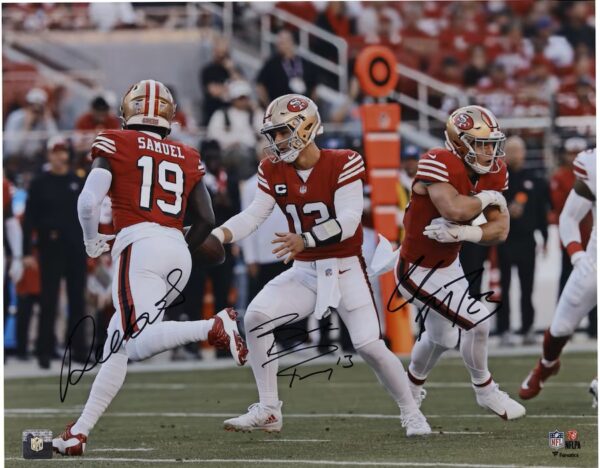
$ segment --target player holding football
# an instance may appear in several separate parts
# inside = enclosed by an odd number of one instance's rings
[[[447,149],[434,148],[421,156],[412,188],[411,200],[405,216],[406,236],[401,246],[395,269],[398,290],[407,301],[414,303],[420,312],[420,320],[425,330],[413,347],[408,373],[414,398],[420,404],[426,394],[423,386],[429,374],[443,353],[460,343],[460,352],[470,375],[477,402],[481,406],[489,409],[504,419],[515,419],[525,415],[525,408],[499,389],[488,369],[487,355],[490,311],[483,303],[468,295],[469,280],[475,272],[464,272],[457,258],[463,241],[491,245],[503,242],[509,233],[509,219],[505,200],[500,192],[508,188],[508,172],[503,159],[505,138],[494,115],[488,110],[479,106],[467,106],[454,111],[447,120],[445,136]],[[487,221],[478,226],[470,224],[482,213]]]
[[[559,218],[559,232],[561,240],[571,258],[573,269],[561,294],[551,326],[544,334],[542,357],[521,385],[519,396],[525,400],[533,398],[539,394],[545,381],[551,376],[557,374],[560,368],[559,358],[563,348],[581,321],[597,303],[596,224],[596,149],[580,152],[574,161],[573,168],[576,180]],[[582,248],[579,224],[591,209],[593,213],[593,227],[589,242],[585,251]],[[595,380],[590,388],[595,404],[597,400],[597,381]]]
[[[204,340],[220,348],[229,348],[237,364],[244,365],[247,349],[237,330],[236,313],[231,309],[221,311],[213,319],[183,322],[162,322],[164,311],[183,289],[190,275],[192,252],[201,244],[214,227],[214,215],[207,190],[202,179],[204,172],[199,153],[188,146],[167,139],[176,107],[170,92],[162,83],[152,80],[143,80],[133,85],[125,95],[121,107],[124,129],[104,131],[97,136],[92,146],[93,166],[78,201],[78,212],[88,255],[94,259],[110,249],[108,242],[115,236],[98,234],[101,201],[108,193],[112,199],[113,223],[117,233],[111,256],[118,267],[113,280],[113,301],[116,310],[109,325],[102,363],[81,416],[53,441],[54,450],[64,455],[83,455],[89,433],[120,389],[126,376],[128,360],[143,360],[162,352],[189,343]],[[186,208],[195,219],[185,239],[182,232]]]
[[[362,232],[360,221],[363,209],[364,162],[360,154],[349,150],[321,150],[314,142],[315,136],[322,132],[320,115],[314,102],[302,95],[288,94],[273,100],[265,112],[261,133],[271,142],[267,149],[270,157],[260,163],[258,171],[258,190],[252,204],[212,232],[224,243],[236,242],[253,232],[278,205],[287,218],[290,232],[276,234],[274,252],[280,257],[286,256],[285,263],[294,260],[292,268],[281,274],[267,284],[248,306],[245,318],[246,337],[250,354],[249,359],[258,389],[259,402],[250,406],[247,414],[224,421],[226,430],[279,432],[282,428],[282,403],[279,399],[277,382],[278,356],[273,349],[273,328],[305,317],[312,313],[319,319],[335,308],[348,328],[354,347],[371,367],[401,409],[401,420],[408,436],[429,434],[431,430],[426,420],[414,402],[402,364],[386,346],[381,338],[378,318],[361,252]]]

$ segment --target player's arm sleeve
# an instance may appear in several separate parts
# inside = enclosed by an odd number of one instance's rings
[[[348,239],[354,235],[360,223],[363,211],[364,204],[363,187],[362,180],[357,180],[340,188],[335,192],[334,199],[334,204],[337,216],[337,220],[341,228],[341,241]]]
[[[570,256],[579,251],[584,251],[583,247],[581,243],[581,236],[579,226],[582,220],[593,207],[594,203],[580,196],[572,190],[569,194],[559,219],[559,233],[562,244],[566,247],[567,251]]]
[[[226,228],[231,232],[232,236],[231,242],[236,242],[246,237],[257,229],[272,212],[276,202],[274,198],[269,194],[262,190],[257,190],[254,198],[252,202],[247,208],[224,223],[221,227]]]
[[[316,225],[309,232],[301,233],[307,248],[317,247],[323,245],[327,245],[346,240],[354,235],[360,223],[364,207],[363,182],[359,179],[352,182],[337,189],[334,196],[334,203],[336,214],[336,218],[331,218],[321,223]]]
[[[79,196],[77,206],[79,222],[82,228],[84,240],[88,241],[97,237],[102,202],[108,193],[112,182],[112,173],[106,168],[106,164],[102,164],[102,157],[94,161],[93,168],[89,175]]]

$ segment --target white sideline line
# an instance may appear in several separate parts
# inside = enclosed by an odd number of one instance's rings
[[[226,418],[238,415],[237,413],[210,413],[192,412],[188,413],[180,412],[107,412],[102,416],[107,417],[171,417]],[[16,409],[5,409],[5,417],[39,417],[44,415],[55,416],[65,416],[81,412],[81,408],[60,409],[50,408],[16,408]],[[371,419],[398,419],[399,415],[372,414],[352,413],[313,413],[309,414],[285,414],[285,418],[304,418],[308,419],[329,418],[346,418],[350,419],[354,418]],[[543,415],[527,415],[526,417],[532,419],[549,419],[558,418],[581,419],[597,419],[598,415],[589,415],[547,414]],[[491,414],[472,414],[430,415],[426,414],[426,418],[489,418],[494,419],[499,417]]]
[[[156,450],[153,448],[96,448],[94,449],[89,449],[89,451],[98,452],[143,452]]]
[[[264,440],[260,442],[266,442],[270,443],[275,442],[329,442],[332,440],[314,439],[274,439],[270,440]]]
[[[147,463],[219,463],[270,464],[291,464],[349,466],[412,466],[435,467],[496,468],[517,468],[521,466],[512,464],[486,464],[425,462],[383,462],[319,460],[301,460],[279,459],[153,459],[131,458],[85,457],[84,460],[76,458],[63,457],[46,460],[44,461],[62,463],[60,462],[103,461],[128,463],[132,462]],[[563,466],[556,466],[536,465],[531,468],[563,468]],[[10,457],[5,460],[31,462],[27,460],[17,457]]]

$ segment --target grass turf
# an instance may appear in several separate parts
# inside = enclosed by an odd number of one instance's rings
[[[236,463],[220,461],[209,465],[222,467],[259,466],[285,466],[284,461],[317,460],[360,463],[373,462],[405,463],[410,466],[426,463],[489,465],[597,466],[597,412],[591,406],[591,397],[587,392],[587,384],[596,373],[596,356],[591,354],[566,354],[559,375],[551,379],[539,397],[526,403],[528,418],[506,422],[477,406],[462,361],[454,358],[442,360],[430,376],[428,394],[422,408],[436,434],[425,438],[406,438],[397,418],[357,417],[362,414],[397,416],[398,409],[364,363],[346,369],[336,366],[329,382],[323,374],[313,376],[287,387],[288,378],[280,378],[280,396],[284,402],[284,429],[279,435],[260,433],[230,433],[222,430],[222,422],[226,417],[240,414],[257,399],[250,368],[186,372],[129,374],[123,388],[89,438],[85,457],[78,461],[55,456],[53,461],[18,460],[21,456],[21,431],[28,428],[51,429],[58,435],[66,423],[76,418],[88,394],[93,377],[87,376],[76,386],[70,388],[64,405],[59,402],[58,378],[12,380],[5,382],[5,463],[7,467],[40,466],[62,466],[67,461],[79,466],[149,466],[138,459],[189,460],[240,460]],[[490,366],[500,387],[515,397],[520,383],[535,362],[535,357],[490,358]],[[548,431],[578,430],[581,450],[560,449],[560,454],[578,454],[577,458],[554,456],[548,445]],[[33,408],[56,409],[58,413],[33,414]],[[332,366],[299,367],[302,374]],[[106,448],[151,449],[143,451],[101,451]],[[271,464],[265,462],[250,464],[241,460],[280,460]],[[22,415],[10,410],[30,408],[31,412]],[[204,413],[223,414],[215,417]]]

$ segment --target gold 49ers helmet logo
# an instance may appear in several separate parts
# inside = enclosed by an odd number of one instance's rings
[[[461,130],[465,131],[473,128],[474,124],[472,117],[467,114],[463,113],[461,113],[456,116],[453,121],[454,125]]]
[[[297,97],[290,100],[287,105],[287,109],[291,112],[299,112],[307,108],[309,103],[305,100]]]

